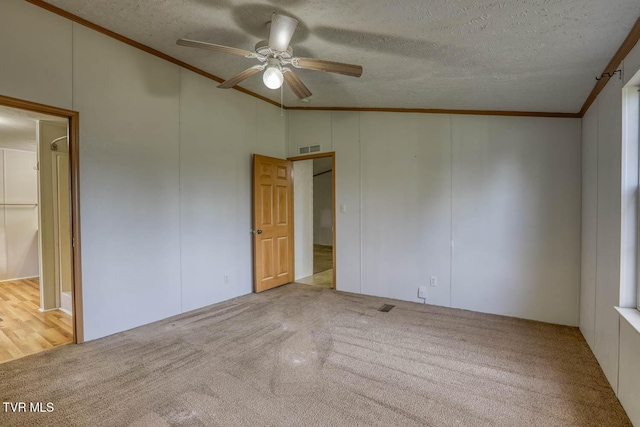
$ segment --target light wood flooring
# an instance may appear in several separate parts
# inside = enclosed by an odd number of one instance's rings
[[[39,282],[38,278],[0,282],[0,363],[12,360],[58,346],[72,342],[73,337],[72,316],[58,310],[43,313],[39,311],[40,299]]]
[[[332,246],[318,245],[314,245],[313,275],[298,280],[295,282],[303,284],[328,288],[333,288],[333,250]]]
[[[332,246],[318,245],[314,245],[314,264],[313,273],[316,274],[333,268],[333,250]]]
[[[296,283],[321,287],[328,288],[333,288],[333,269],[331,269],[300,279],[296,280]]]

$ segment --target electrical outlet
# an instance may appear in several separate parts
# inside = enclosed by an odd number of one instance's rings
[[[430,279],[430,286],[434,287],[437,286],[437,277],[435,276],[431,276]]]
[[[426,299],[427,295],[427,290],[426,286],[422,286],[418,288],[418,298]]]
[[[228,275],[224,275],[224,283],[227,284],[229,283],[229,277]]]

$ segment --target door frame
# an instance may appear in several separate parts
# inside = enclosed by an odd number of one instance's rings
[[[71,195],[71,227],[72,249],[71,259],[72,263],[72,284],[73,306],[72,320],[73,324],[73,343],[84,343],[82,292],[81,257],[80,200],[79,165],[79,112],[0,95],[0,105],[68,119],[68,133]]]
[[[333,237],[332,236],[333,243],[332,252],[333,260],[333,285],[332,289],[337,290],[336,276],[336,259],[337,261],[336,252],[336,231],[337,227],[336,220],[336,158],[335,151],[330,152],[325,152],[289,157],[286,159],[294,162],[297,161],[331,157],[332,161],[332,207]],[[295,184],[295,175],[294,177],[294,186]],[[295,239],[294,241],[294,249],[295,247]],[[295,210],[294,212],[294,219],[295,217]]]

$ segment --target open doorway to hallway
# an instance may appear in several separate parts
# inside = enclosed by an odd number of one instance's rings
[[[71,209],[70,196],[69,128],[68,119],[0,105],[0,363],[72,342],[74,338],[72,283]]]
[[[296,282],[320,287],[335,288],[334,223],[334,159],[333,152],[317,157],[294,161],[294,210]]]

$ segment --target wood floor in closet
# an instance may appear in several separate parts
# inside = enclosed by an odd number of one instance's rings
[[[0,282],[0,363],[5,362],[65,344],[72,342],[73,336],[72,317],[66,313],[58,310],[43,312],[39,312],[40,302],[39,278],[32,278],[12,281]]]

